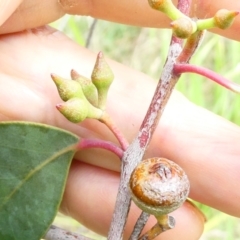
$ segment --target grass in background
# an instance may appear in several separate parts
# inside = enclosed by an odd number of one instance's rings
[[[122,25],[99,20],[94,30],[89,49],[95,52],[103,51],[106,56],[149,75],[158,80],[167,55],[171,32],[168,30],[141,28]],[[233,93],[200,76],[192,74],[183,74],[176,88],[184,94],[189,99],[193,102],[239,125],[240,125],[240,97]],[[240,83],[240,43],[223,38],[219,36],[207,33],[202,44],[191,62],[197,65],[204,66],[209,68],[236,82]],[[205,230],[201,240],[236,240],[240,239],[240,220],[225,214],[201,204],[198,205],[209,219],[205,225]],[[89,29],[94,19],[87,17],[80,17],[66,16],[52,25],[67,34],[71,38],[83,46],[85,45]],[[95,236],[94,239],[102,239]],[[59,222],[59,218],[55,220]]]

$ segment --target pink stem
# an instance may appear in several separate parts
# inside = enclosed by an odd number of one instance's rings
[[[183,13],[188,16],[189,16],[190,11],[191,7],[190,8],[192,0],[182,0],[178,1],[178,3],[177,8]]]
[[[188,72],[191,73],[195,73],[203,76],[208,78],[222,86],[228,89],[237,93],[240,93],[240,85],[236,84],[237,83],[232,82],[218,74],[213,71],[206,68],[201,67],[189,64],[175,64],[174,67],[174,73],[178,75]]]
[[[105,149],[112,152],[118,156],[121,159],[123,155],[123,150],[114,144],[110,142],[102,140],[96,139],[86,139],[82,138],[79,142],[76,147],[76,150],[80,150],[90,148],[100,148]]]
[[[99,120],[100,121],[106,125],[112,132],[118,140],[123,150],[125,151],[129,145],[128,141],[126,139],[122,133],[116,126],[113,122],[109,115],[105,113]]]

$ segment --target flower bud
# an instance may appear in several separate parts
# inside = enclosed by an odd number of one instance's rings
[[[87,77],[82,76],[75,71],[76,70],[71,70],[71,78],[80,84],[82,88],[84,94],[87,99],[93,106],[97,107],[98,103],[98,95],[97,90],[95,86],[90,79],[86,78]]]
[[[172,20],[175,20],[182,17],[186,17],[182,12],[178,10],[172,2],[171,0],[148,0],[149,5],[154,9],[155,9],[164,13]]]
[[[197,28],[196,23],[189,18],[185,17],[184,18],[180,18],[172,22],[171,25],[173,32],[174,35],[179,38],[183,39],[187,38],[197,30]]]
[[[56,85],[60,96],[63,101],[66,101],[73,98],[85,98],[80,84],[77,82],[71,80],[67,80],[58,76],[54,74],[51,74],[51,77]]]
[[[87,118],[89,109],[87,102],[82,99],[78,98],[72,98],[66,102],[59,104],[56,105],[56,108],[70,121],[74,123],[78,123],[83,121],[83,120]]]
[[[225,29],[229,27],[230,27],[233,22],[235,18],[239,13],[239,11],[230,11],[225,9],[221,9],[215,14],[214,19],[215,26],[221,29]]]
[[[230,11],[225,9],[221,9],[216,13],[214,17],[206,19],[200,19],[196,22],[198,30],[203,30],[217,27],[221,29],[225,29],[231,26],[235,18],[239,13],[239,11]]]
[[[100,52],[97,57],[97,59],[91,76],[92,82],[95,86],[97,88],[98,94],[98,107],[101,109],[105,109],[107,96],[108,91],[111,84],[114,78],[113,72],[112,71],[109,66],[105,60],[103,55],[102,52]]]

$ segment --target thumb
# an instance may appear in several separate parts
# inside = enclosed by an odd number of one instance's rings
[[[6,21],[17,8],[21,3],[24,0],[12,0],[10,1],[0,0],[0,26]]]

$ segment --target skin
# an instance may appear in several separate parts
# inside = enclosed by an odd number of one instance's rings
[[[105,0],[97,1],[72,1],[72,7],[67,6],[69,1],[43,0],[36,0],[16,1],[12,0],[10,4],[0,0],[0,34],[0,103],[0,121],[7,120],[25,120],[45,123],[66,129],[75,133],[82,137],[96,137],[111,141],[115,141],[111,133],[99,123],[93,120],[88,120],[79,125],[70,123],[55,109],[55,105],[61,101],[54,85],[50,78],[50,73],[54,73],[67,78],[71,69],[75,69],[83,75],[90,77],[96,55],[79,46],[61,33],[43,25],[59,18],[68,12],[73,14],[88,15],[108,20],[136,25],[158,27],[167,27],[169,22],[164,15],[153,10],[149,7],[146,1],[109,1]],[[174,92],[157,128],[145,157],[160,156],[166,157],[176,162],[186,171],[191,183],[190,197],[229,214],[240,217],[240,192],[236,190],[240,181],[240,164],[239,160],[240,152],[240,128],[228,121],[204,109],[194,105],[179,93]],[[73,217],[88,227],[101,234],[106,235],[110,224],[119,181],[120,162],[113,154],[100,150],[91,149],[82,151],[76,155],[76,161],[72,165],[60,211]],[[136,134],[149,104],[156,84],[152,79],[145,75],[108,59],[108,61],[116,77],[110,91],[107,109],[118,127],[122,130],[130,142]],[[186,203],[172,214],[176,219],[177,223],[176,228],[161,235],[157,239],[176,239],[194,240],[199,238],[203,230],[204,216],[190,203]],[[193,5],[199,9],[198,17],[211,17],[218,8],[240,9],[240,2],[232,0],[224,1],[196,0]],[[240,40],[240,36],[237,30],[240,26],[240,18],[238,18],[230,30],[219,33],[236,40]],[[139,211],[136,207],[132,205],[125,236],[129,234]],[[148,227],[154,224],[156,220],[150,219]]]

